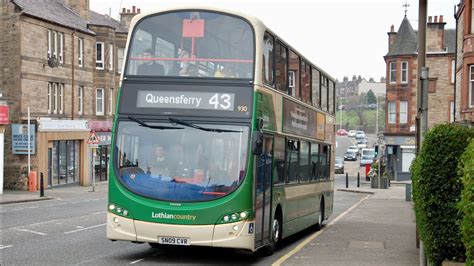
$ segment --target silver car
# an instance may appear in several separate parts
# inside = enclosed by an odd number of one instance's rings
[[[344,160],[342,158],[338,157],[336,157],[335,160],[335,173],[338,174],[338,173],[340,174],[344,174]]]

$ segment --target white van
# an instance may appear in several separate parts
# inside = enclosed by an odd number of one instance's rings
[[[373,158],[375,157],[375,149],[370,149],[364,148],[361,150],[361,154],[362,158],[364,156],[369,156]]]

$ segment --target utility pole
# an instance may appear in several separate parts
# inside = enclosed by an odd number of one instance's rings
[[[428,0],[419,0],[418,27],[418,53],[417,62],[418,68],[417,75],[418,79],[417,90],[417,112],[416,139],[416,151],[418,155],[422,145],[423,137],[422,137],[427,127],[421,125],[423,119],[423,124],[427,123],[427,114],[422,116],[423,112],[427,112],[428,111],[422,107],[427,105],[427,96],[426,98],[426,103],[422,103],[425,97],[422,97],[423,87],[427,87],[428,79],[428,69],[425,69],[426,65],[426,34],[427,12],[427,4]],[[420,266],[426,266],[427,264],[426,255],[424,249],[424,245],[423,241],[419,238],[420,257]],[[422,86],[422,81],[426,82],[425,86]],[[417,228],[417,239],[418,238],[418,225]]]
[[[376,94],[376,122],[375,129],[375,133],[378,137],[378,121],[379,117],[378,119],[379,113],[378,115],[379,111],[379,104],[378,97]]]

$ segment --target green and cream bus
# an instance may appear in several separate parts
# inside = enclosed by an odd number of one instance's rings
[[[170,9],[139,15],[133,18],[129,34],[118,102],[114,124],[109,186],[107,224],[107,239],[149,244],[154,247],[167,244],[234,248],[255,251],[261,248],[271,254],[280,240],[313,225],[321,225],[333,212],[334,171],[332,167],[335,154],[335,80],[308,60],[254,17],[221,9],[191,7]]]

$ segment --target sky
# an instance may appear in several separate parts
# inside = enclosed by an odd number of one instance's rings
[[[392,24],[397,32],[405,14],[405,2],[409,5],[407,9],[407,16],[415,31],[418,27],[418,0],[361,0],[357,1],[343,0],[206,0],[90,0],[91,9],[102,14],[109,14],[117,20],[122,7],[131,9],[133,5],[145,12],[186,4],[201,4],[240,11],[259,18],[264,24],[313,63],[324,70],[333,77],[341,81],[345,75],[350,78],[354,75],[368,79],[372,77],[377,80],[385,76],[386,65],[383,57],[388,51],[388,33]],[[428,0],[428,16],[435,16],[444,15],[445,27],[455,29],[454,9],[460,0]]]

